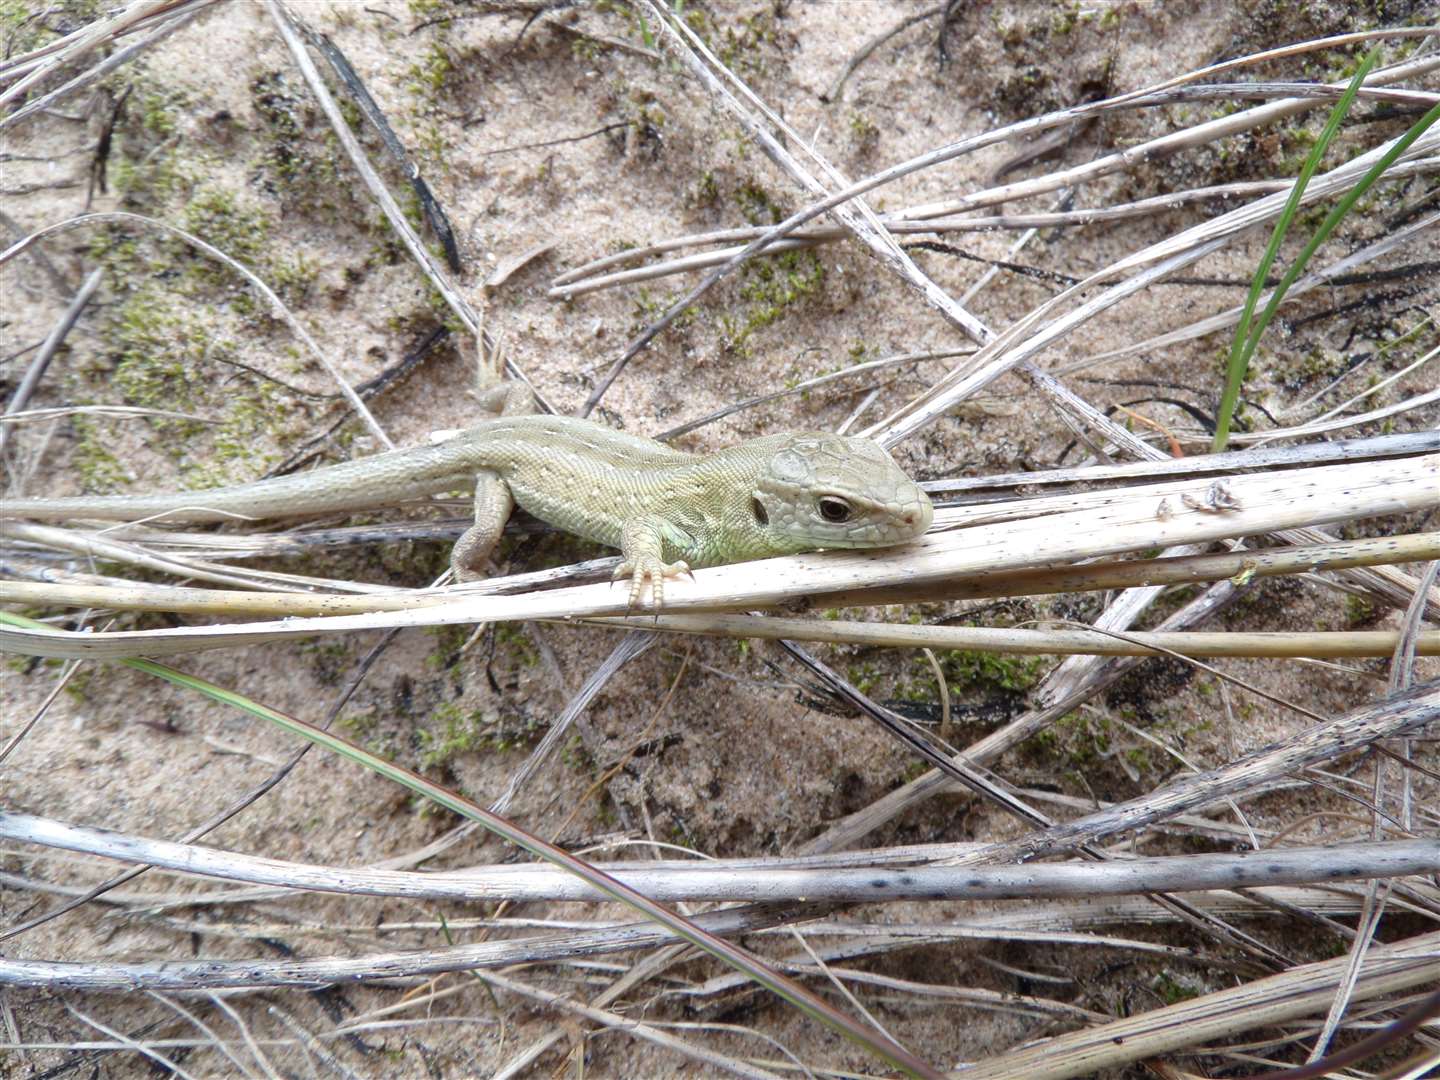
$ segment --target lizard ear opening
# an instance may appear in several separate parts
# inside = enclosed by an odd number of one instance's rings
[[[751,511],[757,523],[762,526],[768,525],[769,521],[768,513],[758,497],[752,497],[751,504]]]

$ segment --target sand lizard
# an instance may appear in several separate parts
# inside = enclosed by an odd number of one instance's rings
[[[874,441],[819,432],[774,434],[707,455],[690,454],[582,418],[503,414],[429,446],[392,451],[306,472],[209,490],[149,495],[4,500],[0,510],[8,517],[132,520],[162,516],[168,521],[195,522],[302,515],[373,508],[438,493],[475,488],[474,523],[455,544],[451,562],[460,581],[477,578],[515,505],[563,530],[622,550],[625,560],[614,576],[631,575],[630,604],[637,605],[648,581],[657,607],[663,602],[663,578],[697,568],[820,549],[885,547],[910,541],[930,527],[933,511],[929,498]]]

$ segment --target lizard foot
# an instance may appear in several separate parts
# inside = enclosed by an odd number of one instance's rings
[[[473,568],[469,566],[462,566],[458,564],[452,564],[453,577],[456,583],[464,584],[481,581],[493,576],[494,564],[489,564],[489,573],[484,569]]]
[[[627,576],[632,577],[628,605],[632,609],[639,607],[645,583],[649,581],[656,611],[663,607],[663,584],[665,577],[691,573],[689,565],[684,560],[666,564],[656,556],[641,556],[636,559],[624,561],[612,575],[612,580],[618,580]]]

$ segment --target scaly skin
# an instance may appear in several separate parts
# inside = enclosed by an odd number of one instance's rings
[[[697,568],[825,548],[875,548],[905,543],[927,530],[934,514],[929,499],[875,442],[813,432],[772,435],[706,456],[690,454],[580,418],[516,414],[485,421],[436,445],[390,452],[299,474],[206,491],[153,495],[5,500],[0,509],[8,517],[128,520],[157,517],[182,523],[272,517],[372,508],[457,489],[475,489],[476,523],[456,544],[451,560],[461,580],[473,578],[494,546],[514,505],[568,532],[623,550],[626,560],[615,576],[632,575],[631,604],[637,603],[648,580],[658,608],[665,577]]]

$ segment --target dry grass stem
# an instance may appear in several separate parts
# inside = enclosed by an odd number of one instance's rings
[[[943,581],[958,574],[1000,570],[1168,545],[1190,543],[1440,506],[1440,454],[1409,459],[1292,470],[1282,474],[1237,476],[1214,482],[1180,481],[1110,492],[1035,500],[1040,515],[1021,520],[992,508],[936,512],[937,529],[919,542],[893,552],[802,556],[703,570],[667,589],[667,610],[765,607],[821,592],[851,591],[861,585],[879,588]],[[560,619],[628,614],[624,597],[608,586],[589,584],[534,594],[490,597],[478,604],[459,599],[419,611],[292,620],[286,623],[81,634],[55,630],[0,629],[0,647],[40,655],[95,657],[164,655],[328,632],[518,619]]]
[[[979,575],[940,586],[813,594],[808,603],[819,608],[948,598],[1034,595],[1241,578],[1248,580],[1321,568],[1334,569],[1440,557],[1440,534],[1421,534],[1284,549],[1242,551],[1231,554],[1087,564],[1075,567]],[[132,584],[110,585],[96,582],[0,582],[0,602],[239,616],[320,616],[391,610],[417,610],[446,603],[451,595],[443,591],[367,592],[362,596],[298,593],[265,593]],[[1107,639],[1091,641],[1079,635],[1060,636],[1000,631],[952,638],[968,647],[1007,651],[1029,640],[1069,646],[1104,645],[1100,651],[1115,655],[1143,654],[1145,650]],[[774,637],[765,627],[775,620],[738,616],[664,617],[663,627],[737,636]],[[801,620],[784,620],[785,633],[803,640],[879,641],[869,633],[880,635],[889,624],[825,623],[814,637]],[[1267,642],[1277,650],[1289,641],[1301,652],[1307,639],[1317,646],[1338,640],[1339,634],[1210,635],[1211,647],[1223,647],[1223,642]],[[893,644],[915,644],[931,629],[904,624]],[[1373,648],[1389,638],[1379,631],[1354,639],[1351,649]],[[1170,635],[1175,643],[1200,642],[1205,638]],[[640,619],[636,627],[652,627],[651,619]],[[920,635],[903,641],[905,633]]]
[[[845,867],[769,869],[759,862],[739,876],[733,867],[698,864],[658,868],[626,863],[601,866],[656,899],[760,902],[789,900],[846,901],[914,899],[1049,899],[1296,884],[1429,874],[1440,870],[1440,840],[1405,840],[1319,848],[1275,848],[1261,852],[1022,867]],[[546,900],[608,901],[607,896],[551,866],[473,867],[455,875],[312,866],[98,830],[9,811],[0,812],[0,837],[207,876],[264,885],[361,895],[518,902]]]
[[[24,1072],[276,1076],[713,1074],[867,1076],[887,1068],[960,1077],[1239,1074],[1311,1063],[1317,1074],[1421,1076],[1435,1027],[1414,1022],[1440,967],[1440,764],[1440,390],[1435,389],[1439,33],[1431,18],[1334,6],[1336,35],[1307,6],[1266,9],[1003,5],[569,4],[535,0],[309,5],[132,0],[110,12],[67,1],[0,13],[4,248],[0,439],[8,492],[173,491],[301,470],[474,423],[476,383],[502,366],[563,410],[703,453],[777,430],[858,431],[885,446],[936,502],[934,528],[912,545],[714,566],[667,582],[661,611],[606,581],[619,560],[518,514],[485,581],[439,586],[442,546],[474,522],[469,498],[413,499],[391,514],[174,527],[162,520],[0,522],[0,647],[8,653],[0,831],[0,1055]],[[817,1037],[791,1009],[827,1009],[868,1051]],[[1245,368],[1225,340],[1248,325],[1260,344]],[[1322,247],[1305,243],[1333,205],[1346,214]],[[1248,320],[1283,289],[1263,338]],[[207,652],[176,668],[133,658]]]
[[[958,1074],[970,1080],[989,1080],[1018,1075],[1044,1080],[1063,1080],[1256,1028],[1324,1010],[1348,962],[1343,958],[1299,966],[1286,972],[1165,1008],[1045,1041],[1026,1050],[1014,1051],[962,1068]],[[1354,1000],[1367,1000],[1425,985],[1432,982],[1440,935],[1431,933],[1371,950],[1355,984]]]

